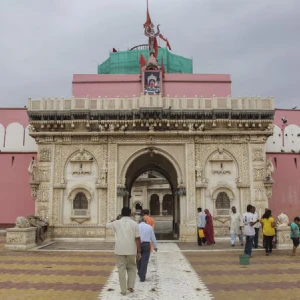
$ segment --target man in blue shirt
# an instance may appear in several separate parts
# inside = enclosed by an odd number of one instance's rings
[[[154,249],[157,253],[157,243],[155,235],[152,226],[146,224],[145,219],[146,218],[142,217],[140,219],[139,227],[141,243],[141,259],[137,260],[137,264],[138,274],[141,282],[144,282],[146,277],[147,269],[148,264],[150,255],[150,242],[152,242],[154,247]]]
[[[290,236],[293,241],[293,246],[292,255],[295,256],[296,256],[296,250],[299,245],[299,238],[300,234],[299,229],[300,219],[299,217],[295,217],[294,220],[295,221],[291,223],[290,226],[291,231]]]

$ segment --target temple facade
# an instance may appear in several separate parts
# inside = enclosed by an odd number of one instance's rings
[[[36,140],[38,147],[38,156],[31,182],[32,194],[36,202],[36,214],[49,221],[53,238],[85,237],[108,238],[112,234],[105,229],[105,224],[119,213],[123,205],[134,205],[131,201],[136,179],[146,172],[154,171],[162,175],[169,183],[173,209],[172,214],[174,235],[181,240],[194,240],[196,224],[196,209],[200,206],[208,208],[214,216],[216,235],[227,235],[228,226],[224,225],[228,220],[230,208],[234,204],[240,211],[244,211],[247,204],[254,203],[260,212],[268,205],[268,199],[271,195],[272,183],[272,164],[265,159],[265,142],[272,133],[274,112],[273,99],[254,99],[225,97],[199,98],[180,98],[164,96],[160,93],[152,95],[142,93],[141,97],[123,98],[82,98],[37,100],[29,99],[28,114],[30,118],[30,135]],[[141,91],[144,91],[143,78],[147,73],[146,67],[141,77]],[[149,198],[142,201],[150,206]],[[162,76],[161,71],[153,76]]]
[[[132,48],[126,55],[136,54],[140,56],[138,73],[132,75],[132,69],[116,75],[112,69],[106,70],[106,74],[74,75],[73,86],[73,97],[69,99],[29,99],[28,105],[29,127],[30,136],[35,139],[38,146],[37,160],[32,159],[29,170],[32,196],[35,200],[35,214],[50,222],[50,238],[110,238],[113,234],[105,228],[105,224],[116,217],[124,205],[135,209],[140,206],[149,207],[157,217],[169,217],[173,236],[183,241],[194,240],[197,220],[197,206],[208,208],[214,216],[215,232],[217,236],[227,235],[230,207],[234,204],[239,211],[244,211],[247,204],[254,203],[260,212],[267,206],[271,195],[273,166],[272,161],[267,161],[265,155],[265,142],[273,132],[274,103],[272,98],[231,98],[231,78],[228,74],[201,75],[169,71],[172,60],[184,59],[174,55],[166,62],[157,60],[160,52],[166,54],[167,49],[159,50],[157,39],[162,37],[170,50],[170,44],[161,34],[159,26],[156,30],[148,11],[144,31],[148,44]],[[168,191],[166,199],[159,199],[160,190],[149,197],[147,193],[138,193],[137,185],[142,174],[154,172],[165,178]],[[134,200],[138,195],[142,198],[138,206]],[[149,54],[146,59],[142,52],[146,48]],[[159,190],[165,189],[161,184]]]
[[[98,66],[98,74],[73,74],[71,98],[57,98],[29,99],[27,110],[29,124],[22,125],[26,130],[25,140],[30,144],[28,152],[19,155],[26,157],[26,170],[30,177],[31,196],[34,202],[34,214],[49,222],[49,238],[54,240],[76,238],[89,239],[110,239],[114,234],[105,228],[105,224],[116,217],[123,206],[130,206],[137,215],[142,208],[148,208],[157,221],[156,232],[168,233],[181,241],[194,241],[197,224],[197,207],[208,208],[213,216],[216,236],[228,236],[230,206],[234,206],[243,213],[249,203],[253,204],[261,215],[266,207],[282,210],[284,200],[274,200],[280,194],[272,195],[272,187],[284,190],[279,184],[279,156],[295,153],[300,150],[297,137],[299,125],[290,129],[286,126],[279,131],[274,123],[274,98],[231,97],[231,80],[229,74],[193,74],[190,60],[169,53],[168,48],[158,48],[156,40],[159,36],[149,20],[145,23],[145,33],[149,42],[126,51],[111,52],[109,64]],[[136,58],[136,63],[119,66],[110,63],[118,56],[117,62],[123,57]],[[291,140],[287,143],[287,128],[291,131]],[[3,137],[4,141],[8,136],[3,126]],[[4,142],[3,153],[8,143]],[[276,121],[280,125],[282,116]],[[299,159],[299,154],[296,158],[296,166]]]

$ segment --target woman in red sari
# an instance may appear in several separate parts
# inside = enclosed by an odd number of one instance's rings
[[[207,241],[207,245],[213,244],[215,243],[214,236],[213,220],[211,215],[208,209],[205,209],[206,219],[206,225],[204,229],[204,231],[205,237]]]

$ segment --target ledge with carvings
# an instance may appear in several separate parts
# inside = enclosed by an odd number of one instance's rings
[[[158,95],[142,95],[122,98],[118,97],[112,98],[103,97],[93,98],[77,98],[73,97],[68,99],[62,98],[34,99],[28,98],[28,111],[83,111],[87,110],[96,111],[107,110],[109,111],[120,110],[124,111],[129,110],[133,110],[141,108],[161,108],[171,110],[191,110],[200,109],[209,111],[210,110],[224,110],[228,109],[244,111],[249,110],[258,110],[262,111],[274,109],[274,98],[244,97],[233,98],[229,96],[227,97],[217,97],[207,98],[195,96],[196,97],[173,97]]]

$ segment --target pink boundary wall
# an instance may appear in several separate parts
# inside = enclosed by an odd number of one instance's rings
[[[285,213],[289,216],[290,220],[297,216],[300,216],[300,154],[286,153],[267,153],[267,158],[272,158],[275,170],[273,177],[274,182],[272,193],[272,197],[269,201],[269,207],[272,211],[272,215],[276,217],[281,213]]]
[[[11,123],[15,122],[19,123],[25,128],[28,126],[29,122],[27,114],[27,109],[25,108],[0,108],[0,124],[2,124],[5,128]]]
[[[115,75],[109,74],[105,75],[93,74],[73,74],[72,91],[73,97],[92,97],[90,98],[105,97],[111,98],[118,97],[132,97],[133,95],[138,96],[142,93],[142,87],[141,76],[137,74],[125,75]],[[179,96],[177,97],[193,97],[197,96],[210,97],[226,97],[231,94],[231,80],[229,74],[166,74],[163,83],[163,92],[164,96],[168,95],[171,97]]]
[[[36,153],[0,153],[0,160],[1,169],[0,178],[0,188],[1,192],[0,203],[1,208],[0,213],[0,224],[14,224],[17,217],[22,216],[33,215],[35,211],[35,203],[31,196],[31,191],[29,181],[28,167],[32,157],[36,157]]]

